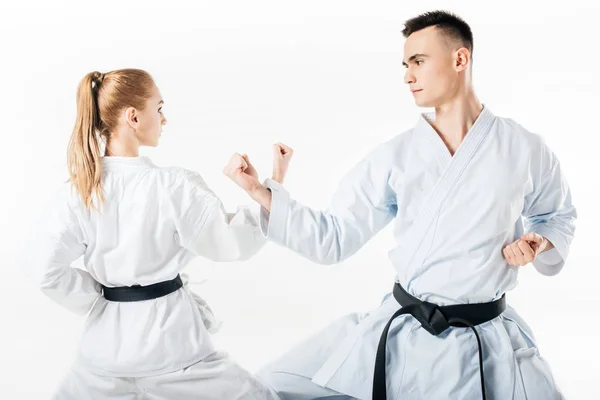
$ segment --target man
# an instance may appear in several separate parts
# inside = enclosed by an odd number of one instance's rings
[[[229,176],[262,205],[262,231],[271,241],[288,248],[317,263],[332,264],[348,258],[393,220],[396,246],[388,254],[397,274],[393,291],[371,313],[347,315],[288,352],[259,373],[284,399],[544,399],[562,399],[549,367],[538,352],[532,331],[507,303],[504,294],[516,286],[519,267],[531,262],[542,275],[555,275],[563,268],[574,235],[576,212],[556,155],[546,146],[541,136],[530,132],[511,119],[495,116],[489,107],[479,101],[472,86],[473,37],[468,24],[453,14],[436,10],[406,21],[403,33],[406,38],[404,50],[405,79],[418,106],[435,108],[435,113],[421,114],[414,128],[378,145],[345,176],[326,211],[313,210],[292,199],[283,186],[270,179],[263,185],[240,170]],[[284,175],[292,152],[287,146],[278,145],[276,166]]]

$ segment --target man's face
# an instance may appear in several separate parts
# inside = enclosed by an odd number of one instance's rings
[[[450,100],[457,92],[460,74],[456,66],[456,49],[452,48],[452,43],[440,33],[437,27],[429,27],[413,33],[407,38],[404,47],[404,59],[403,64],[406,69],[404,80],[409,86],[418,107],[436,107]]]

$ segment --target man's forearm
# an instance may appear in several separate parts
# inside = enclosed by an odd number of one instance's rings
[[[550,250],[554,248],[554,245],[549,240],[544,237],[544,239],[543,239],[545,243],[543,243],[543,247],[540,253],[542,253],[546,251]]]

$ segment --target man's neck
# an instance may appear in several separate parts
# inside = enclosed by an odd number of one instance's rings
[[[461,96],[455,97],[452,101],[435,108],[435,121],[431,122],[432,127],[436,130],[452,154],[455,152],[482,111],[483,106],[476,96],[473,91],[471,91]]]

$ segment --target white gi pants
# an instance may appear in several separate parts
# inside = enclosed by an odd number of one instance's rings
[[[234,400],[280,400],[275,392],[229,358],[226,352],[215,352],[203,360],[181,370],[166,374],[137,378],[101,376],[93,373],[80,366],[74,365],[63,381],[54,395],[53,400],[102,400],[106,399],[123,400]]]

